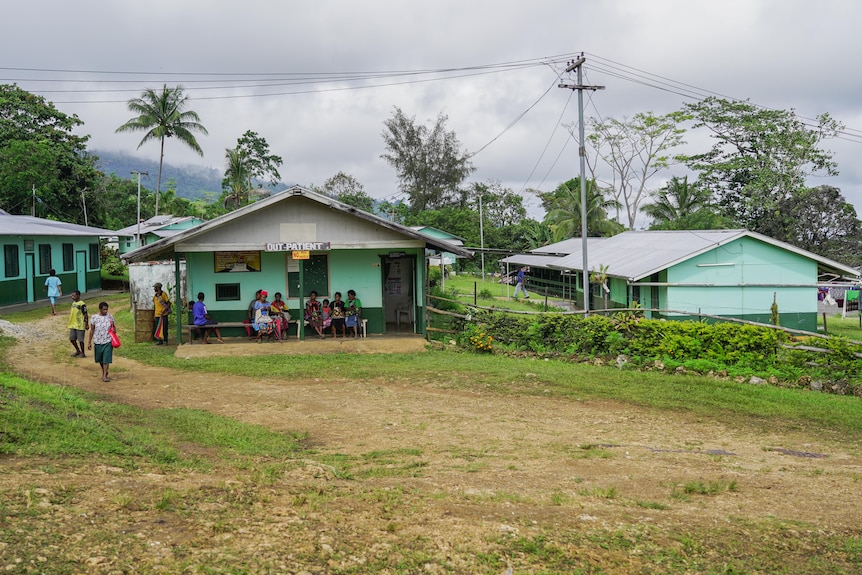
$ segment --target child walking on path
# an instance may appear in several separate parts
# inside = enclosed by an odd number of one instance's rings
[[[56,275],[55,269],[51,269],[48,276],[45,281],[45,288],[47,291],[47,296],[50,302],[52,311],[52,315],[56,315],[56,302],[58,297],[62,296],[62,282]]]

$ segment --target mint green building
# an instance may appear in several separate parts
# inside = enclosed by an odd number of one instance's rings
[[[148,219],[137,224],[132,225],[117,231],[118,239],[117,246],[119,254],[124,254],[138,247],[152,243],[160,239],[174,235],[180,231],[192,228],[205,221],[194,216],[187,216],[179,217],[167,214],[162,214]]]
[[[194,301],[198,292],[204,292],[210,314],[220,322],[245,320],[248,305],[258,289],[268,290],[270,301],[276,292],[281,292],[294,318],[299,318],[310,291],[317,291],[318,299],[331,298],[340,291],[344,300],[349,289],[355,290],[360,300],[369,335],[408,330],[425,335],[426,265],[426,247],[469,257],[470,252],[300,187],[296,186],[213,220],[177,233],[122,255],[129,262],[164,260],[185,261],[185,291],[182,304]],[[178,270],[176,285],[183,285]]]
[[[654,231],[629,231],[609,238],[589,238],[587,247],[588,271],[606,270],[606,284],[590,282],[588,293],[590,309],[627,308],[636,303],[647,310],[647,316],[674,319],[694,318],[701,314],[736,318],[765,323],[769,321],[773,299],[778,304],[781,326],[816,332],[818,283],[821,277],[841,277],[852,282],[859,282],[859,270],[758,233],[738,230]],[[584,299],[582,241],[576,238],[542,248],[534,253],[506,258],[510,265],[530,265],[531,275],[558,272],[557,281],[562,285],[569,285],[572,298],[582,306]]]
[[[108,237],[116,235],[114,231],[22,215],[12,215],[0,210],[0,242],[3,252],[3,269],[0,275],[0,306],[33,302],[47,297],[43,287],[51,269],[55,270],[62,283],[63,294],[68,294],[75,290],[84,292],[101,289],[100,237]]]

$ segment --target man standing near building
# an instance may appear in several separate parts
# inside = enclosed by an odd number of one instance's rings
[[[529,295],[525,288],[526,280],[526,276],[527,266],[522,266],[519,271],[517,275],[516,285],[513,297],[517,299],[520,290],[523,294],[525,299],[529,299]]]
[[[154,305],[154,333],[155,345],[168,345],[168,317],[172,310],[172,304],[167,294],[162,289],[162,284],[157,282],[153,285],[154,291],[153,301]]]
[[[71,295],[72,303],[68,326],[69,330],[69,338],[76,352],[70,356],[84,358],[85,356],[85,348],[84,344],[85,336],[85,332],[89,326],[89,322],[87,306],[81,299],[79,290],[74,290]]]

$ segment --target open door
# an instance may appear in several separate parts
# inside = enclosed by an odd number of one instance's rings
[[[383,306],[387,334],[411,334],[415,333],[416,320],[415,283],[416,262],[415,257],[404,256],[394,257],[384,256],[383,261],[383,277],[384,281]]]

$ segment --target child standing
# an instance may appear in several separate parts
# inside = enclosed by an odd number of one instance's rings
[[[358,326],[361,319],[361,301],[356,297],[356,293],[353,289],[347,291],[348,297],[346,304],[346,320],[345,324],[348,329],[352,329],[352,333],[351,337],[358,337]]]

